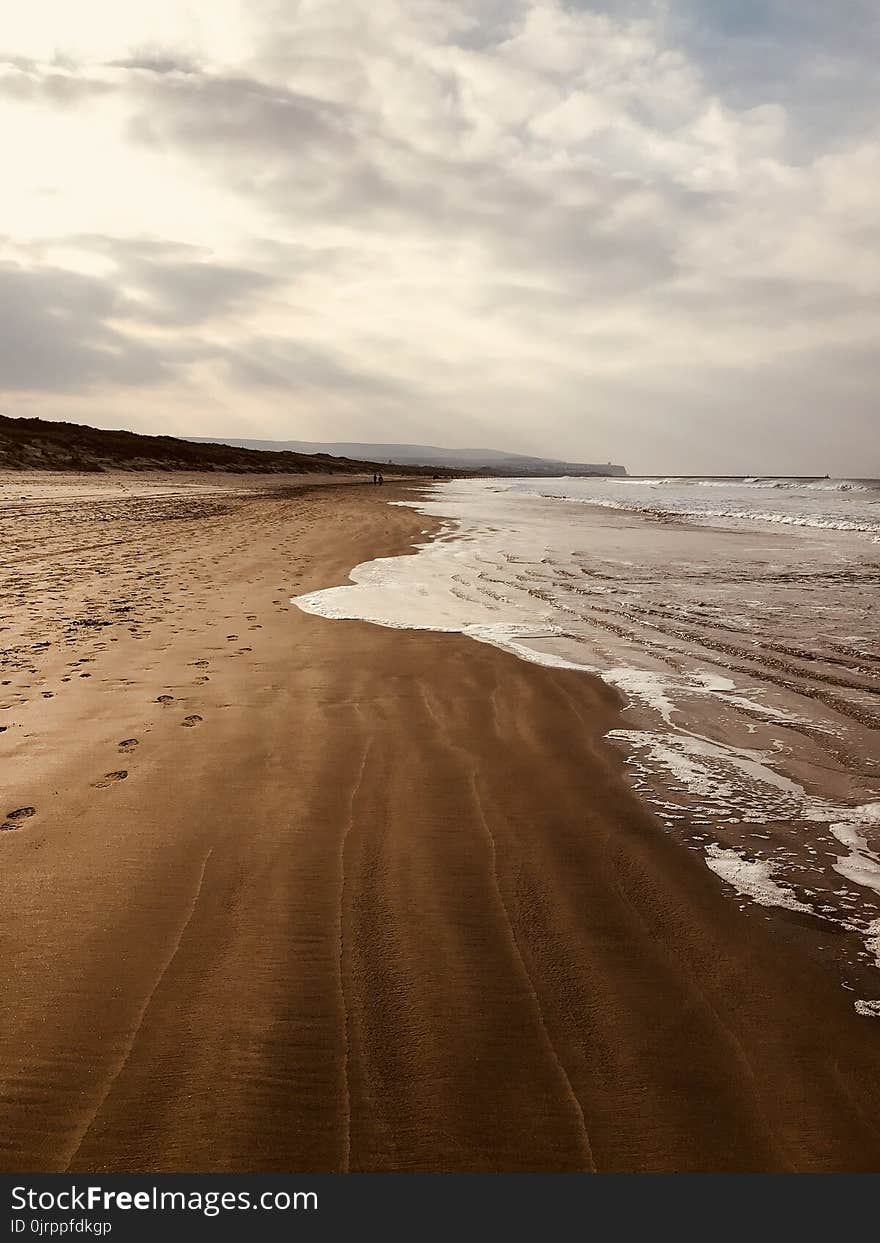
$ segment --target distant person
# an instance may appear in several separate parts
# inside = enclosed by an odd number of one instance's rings
[[[377,477],[377,481],[378,485],[383,485],[384,483],[384,478],[382,474],[383,473],[379,473]]]
[[[372,477],[372,481],[373,485],[377,485],[379,481],[379,477],[378,474],[374,472]]]

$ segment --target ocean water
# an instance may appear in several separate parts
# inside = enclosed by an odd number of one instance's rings
[[[656,517],[686,517],[708,521],[755,522],[821,529],[854,531],[880,542],[880,479],[712,478],[674,477],[640,477],[617,480],[566,479],[539,481],[513,481],[515,490],[610,508],[617,508]]]
[[[622,751],[631,783],[668,830],[701,856],[728,887],[732,900],[758,905],[770,915],[827,932],[821,951],[834,960],[860,1014],[880,1015],[880,487],[875,480],[654,479],[468,480],[437,484],[405,502],[442,525],[413,555],[372,561],[354,569],[350,585],[296,598],[299,608],[328,617],[360,619],[387,626],[459,632],[538,664],[585,670],[618,688],[625,708],[610,742]]]

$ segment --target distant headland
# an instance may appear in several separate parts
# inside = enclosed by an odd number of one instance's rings
[[[221,443],[239,448],[267,452],[288,451],[310,455],[319,454],[460,471],[470,473],[485,473],[514,476],[627,476],[626,467],[609,462],[602,464],[575,462],[517,454],[501,450],[484,448],[448,448],[430,445],[390,443],[279,441],[224,439]],[[194,438],[198,443],[206,438]]]

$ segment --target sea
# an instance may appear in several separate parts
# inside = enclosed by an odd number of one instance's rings
[[[761,909],[761,915],[812,931],[815,951],[833,963],[859,1014],[880,1018],[880,481],[875,479],[723,478],[648,478],[470,479],[436,483],[401,502],[433,520],[412,555],[377,559],[354,568],[350,584],[296,598],[299,608],[331,618],[359,619],[386,626],[461,633],[537,664],[581,670],[605,679],[621,696],[621,725],[609,735],[633,787],[667,831],[700,855],[736,902]]]

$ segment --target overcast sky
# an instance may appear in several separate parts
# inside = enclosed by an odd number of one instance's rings
[[[880,9],[875,0],[595,0],[30,0],[6,9],[0,31],[3,176],[0,215],[0,412],[176,434],[476,445],[626,464],[630,470],[880,474]]]

